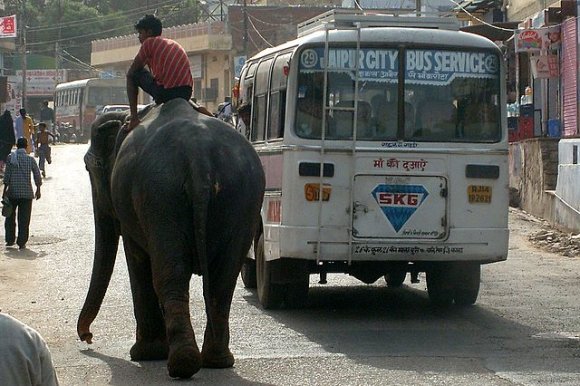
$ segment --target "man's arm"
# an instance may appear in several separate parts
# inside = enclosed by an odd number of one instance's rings
[[[136,72],[144,68],[145,64],[141,58],[142,57],[138,54],[135,58],[129,69],[127,73],[127,94],[129,102],[131,118],[129,125],[126,130],[129,131],[131,130],[140,123],[137,114],[138,87],[134,78]]]
[[[36,187],[36,190],[35,197],[37,200],[41,198],[41,193],[40,188],[42,184],[42,179],[40,171],[38,165],[34,159],[31,159],[32,163],[32,167],[33,177]]]
[[[9,154],[7,158],[5,169],[5,172],[3,178],[3,183],[4,187],[2,197],[4,197],[5,196],[9,186],[10,178],[11,180],[12,169],[10,161],[10,156],[11,158],[12,154]]]

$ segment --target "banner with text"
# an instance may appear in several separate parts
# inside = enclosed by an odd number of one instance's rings
[[[497,78],[499,74],[499,60],[496,54],[488,52],[433,50],[406,50],[405,65],[405,82],[415,84],[448,85],[456,78]],[[300,56],[300,71],[305,72],[322,72],[326,63],[329,71],[348,73],[353,80],[358,66],[360,80],[393,83],[398,81],[398,59],[399,51],[395,49],[385,49],[361,48],[357,59],[357,50],[350,48],[330,48],[328,52],[328,61],[324,57],[324,48],[311,48],[303,51]]]

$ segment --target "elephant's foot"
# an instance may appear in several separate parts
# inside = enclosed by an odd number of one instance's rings
[[[235,361],[233,354],[228,350],[225,352],[208,352],[204,350],[203,352],[202,350],[203,367],[208,368],[228,368],[233,366]]]
[[[200,370],[202,363],[201,355],[196,345],[184,345],[171,350],[167,366],[170,378],[189,378]]]
[[[131,360],[136,361],[163,360],[168,358],[169,348],[166,340],[146,341],[141,340],[136,342],[133,346],[130,351]]]

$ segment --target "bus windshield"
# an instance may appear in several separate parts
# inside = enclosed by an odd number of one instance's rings
[[[88,97],[87,106],[100,106],[114,104],[127,104],[128,100],[126,92],[126,88],[123,86],[118,87],[104,86],[93,86],[88,88]]]
[[[357,69],[356,48],[330,47],[328,51],[328,60],[324,60],[324,47],[316,47],[303,50],[299,55],[299,67],[295,127],[296,134],[303,138],[320,139],[322,135],[323,111],[327,112],[325,138],[331,140],[352,139],[355,126],[357,140],[379,141],[400,140],[435,142],[496,142],[501,139],[500,102],[500,66],[498,54],[488,51],[408,48],[404,50],[381,48],[361,48],[358,60],[358,90],[355,90]],[[327,63],[327,77],[326,104],[323,100],[324,63]],[[404,53],[404,75],[399,74],[399,56]],[[401,80],[405,85],[399,87]]]

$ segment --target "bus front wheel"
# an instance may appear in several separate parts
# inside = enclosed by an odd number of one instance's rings
[[[279,284],[274,284],[272,281],[272,274],[276,264],[280,264],[280,260],[266,261],[265,259],[264,246],[264,235],[262,234],[259,239],[256,248],[256,265],[257,287],[258,299],[264,309],[276,309],[280,307],[284,299],[284,287]]]

